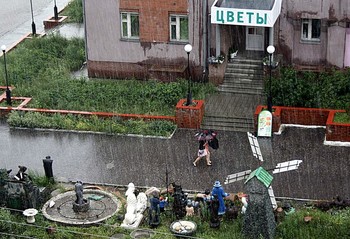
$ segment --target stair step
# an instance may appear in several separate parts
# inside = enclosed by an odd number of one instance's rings
[[[238,68],[245,69],[252,69],[263,70],[263,69],[262,65],[258,64],[259,65],[255,64],[247,64],[233,63],[229,63],[228,65],[227,63],[226,69],[234,69]]]
[[[227,117],[227,118],[211,116],[206,116],[203,121],[201,127],[204,128],[216,129],[217,130],[224,129],[230,131],[240,131],[249,132],[254,131],[254,123],[253,119],[245,118],[237,118]]]
[[[245,74],[252,75],[250,74],[257,75],[261,75],[261,76],[263,75],[263,71],[259,70],[251,69],[245,68],[247,69],[233,68],[228,68],[230,69],[226,69],[225,73],[228,74],[226,73],[234,74],[232,73],[237,74]]]
[[[225,77],[224,82],[222,85],[240,85],[244,86],[248,85],[253,86],[263,86],[264,84],[264,82],[260,80],[255,79],[241,78],[235,79],[237,78],[226,78]]]
[[[250,64],[263,65],[262,60],[250,59],[241,57],[237,57],[235,58],[231,60],[230,60],[228,64],[233,64],[237,63],[246,64]]]
[[[226,69],[223,83],[217,87],[219,94],[227,96],[227,104],[238,104],[242,106],[239,106],[247,109],[240,112],[229,110],[233,115],[228,116],[225,109],[230,109],[230,106],[225,104],[219,107],[219,110],[211,105],[206,111],[201,127],[204,128],[209,128],[218,130],[233,131],[250,132],[254,131],[254,120],[253,116],[254,110],[254,103],[251,102],[251,96],[257,99],[260,98],[264,93],[264,74],[262,62],[261,60],[248,59],[241,56],[235,58],[228,63]],[[231,97],[239,98],[238,103],[235,99],[233,102]],[[244,99],[248,99],[249,104],[245,105]],[[258,99],[257,104],[259,104]]]
[[[216,122],[222,122],[239,123],[254,123],[254,119],[252,118],[245,117],[241,117],[237,116],[238,117],[230,116],[226,116],[220,115],[222,116],[214,115],[206,115],[205,118],[204,123],[205,121]]]
[[[262,79],[263,77],[263,75],[261,74],[251,72],[253,73],[249,73],[235,72],[234,72],[226,72],[225,75],[225,77],[238,78],[249,78]]]

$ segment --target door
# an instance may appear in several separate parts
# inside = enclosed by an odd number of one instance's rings
[[[264,51],[264,28],[262,27],[246,27],[246,50],[263,51]]]

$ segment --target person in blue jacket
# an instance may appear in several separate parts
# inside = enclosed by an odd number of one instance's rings
[[[219,205],[218,214],[219,216],[225,214],[226,209],[224,201],[224,197],[230,196],[229,195],[229,194],[224,192],[224,190],[220,183],[220,181],[215,181],[214,186],[212,190],[212,196],[216,195],[219,201]]]

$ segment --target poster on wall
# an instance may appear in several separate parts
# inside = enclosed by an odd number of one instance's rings
[[[262,110],[264,111],[261,111],[258,117],[258,129],[257,136],[260,137],[271,137],[272,133],[272,114],[271,112],[267,110]]]

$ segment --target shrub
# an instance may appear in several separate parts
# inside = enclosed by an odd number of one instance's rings
[[[173,122],[158,120],[151,121],[137,120],[122,120],[118,117],[110,118],[99,118],[96,116],[89,116],[53,114],[46,114],[35,112],[31,112],[25,113],[17,111],[14,111],[9,114],[8,120],[8,124],[13,127],[39,128],[43,128],[88,131],[103,132],[115,134],[125,134],[127,133],[134,134],[160,136],[170,136],[176,128],[176,126]]]
[[[327,72],[320,73],[306,72],[298,72],[294,69],[290,67],[286,67],[280,69],[280,78],[276,77],[272,78],[272,94],[274,102],[274,105],[287,106],[320,108],[343,109],[348,109],[350,100],[350,84],[349,80],[350,74],[350,69],[342,70],[337,70],[333,69]],[[268,89],[268,79],[265,90]]]

